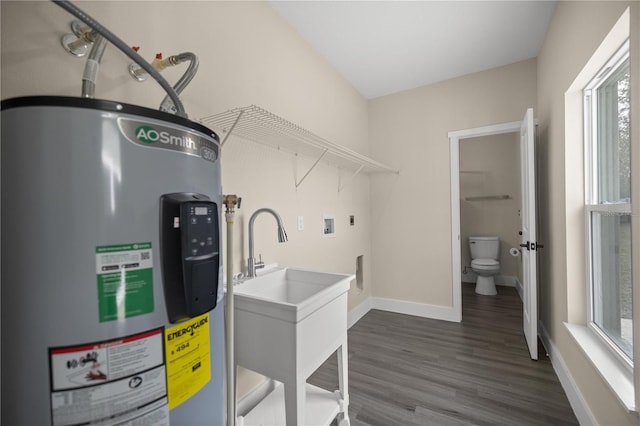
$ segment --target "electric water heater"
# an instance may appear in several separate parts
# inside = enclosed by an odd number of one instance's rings
[[[224,346],[220,225],[222,194],[218,136],[202,125],[168,113],[111,101],[64,97],[31,97],[3,100],[1,117],[2,253],[1,341],[2,425],[60,425],[95,424],[156,425],[220,425],[224,423],[223,368]]]

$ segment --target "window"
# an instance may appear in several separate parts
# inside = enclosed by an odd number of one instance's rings
[[[588,325],[617,355],[628,366],[633,367],[633,316],[631,271],[632,267],[631,240],[631,166],[630,143],[630,89],[629,41],[627,41],[588,84],[584,89],[585,155],[585,225],[589,306]]]

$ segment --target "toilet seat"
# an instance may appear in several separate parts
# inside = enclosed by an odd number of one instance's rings
[[[493,271],[499,268],[499,261],[492,259],[474,259],[471,263],[472,269],[482,271]]]

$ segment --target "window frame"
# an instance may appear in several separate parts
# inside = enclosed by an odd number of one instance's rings
[[[599,232],[594,231],[593,222],[594,214],[615,215],[631,215],[631,200],[624,202],[605,203],[600,201],[598,195],[599,178],[598,167],[598,105],[596,92],[614,73],[618,72],[620,68],[630,57],[630,42],[628,38],[606,62],[583,89],[584,151],[584,213],[586,285],[587,305],[587,328],[609,351],[628,374],[633,374],[633,353],[629,356],[604,332],[594,319],[594,294],[596,285],[595,278],[599,273],[593,271],[599,267],[599,261],[594,258],[594,246],[600,238]],[[632,310],[637,310],[632,301]],[[634,346],[639,342],[633,342]]]

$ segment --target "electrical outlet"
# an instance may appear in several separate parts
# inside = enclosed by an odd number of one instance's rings
[[[298,231],[303,231],[304,229],[304,220],[303,216],[299,215],[297,218],[297,227]]]

